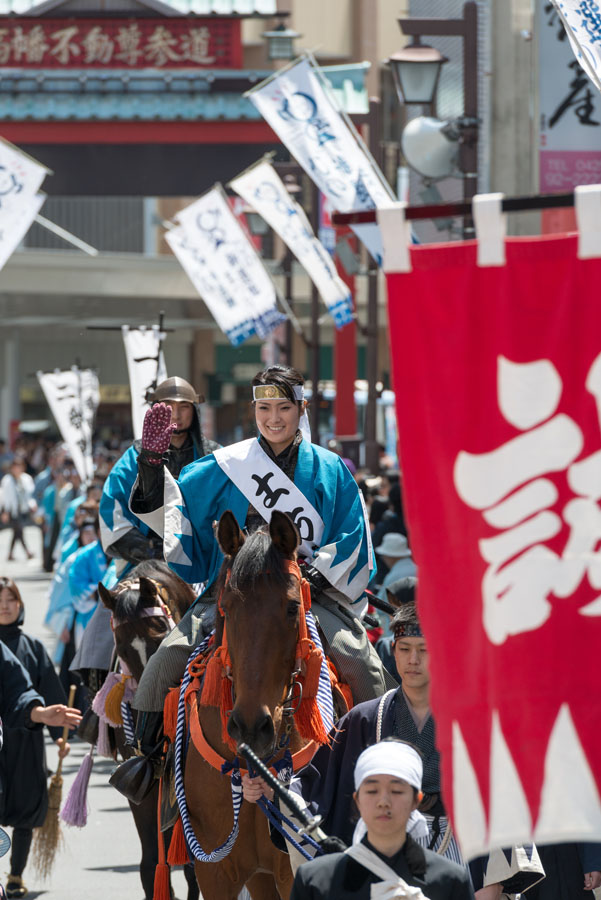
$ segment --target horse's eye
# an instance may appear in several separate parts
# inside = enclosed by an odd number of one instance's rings
[[[287,616],[292,617],[290,618],[295,618],[298,613],[299,609],[299,605],[298,601],[289,601],[287,608]]]

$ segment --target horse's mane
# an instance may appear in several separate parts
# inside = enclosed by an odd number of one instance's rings
[[[282,588],[287,588],[289,583],[289,575],[283,564],[283,555],[272,543],[270,536],[266,528],[260,528],[248,537],[235,557],[230,569],[229,587],[236,591],[240,592],[244,589],[253,589],[260,578],[269,578]]]

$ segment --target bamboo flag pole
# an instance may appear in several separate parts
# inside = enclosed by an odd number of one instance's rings
[[[45,879],[49,876],[53,866],[56,852],[62,843],[62,836],[60,828],[59,813],[62,797],[63,779],[62,774],[63,756],[59,760],[56,772],[51,779],[48,791],[48,808],[45,820],[42,826],[35,831],[33,846],[32,863],[39,876]],[[72,707],[75,699],[76,685],[71,683],[67,706]],[[64,726],[62,735],[63,747],[67,740],[69,735],[69,726]]]

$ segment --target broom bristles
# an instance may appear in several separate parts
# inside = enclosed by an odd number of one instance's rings
[[[48,791],[48,808],[44,824],[40,827],[34,830],[33,845],[32,864],[38,876],[44,880],[49,877],[54,863],[57,850],[63,846],[63,838],[60,827],[59,812],[61,802],[63,779],[60,774],[56,774],[51,779]]]

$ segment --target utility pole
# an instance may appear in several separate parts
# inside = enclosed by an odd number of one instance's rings
[[[320,307],[320,300],[318,290],[311,281],[311,336],[310,340],[311,354],[311,370],[312,394],[310,408],[310,418],[312,437],[312,442],[319,444],[319,422],[320,400],[319,390],[320,370],[320,327],[319,323]],[[311,224],[315,234],[319,234],[319,188],[311,181]]]
[[[366,375],[368,386],[368,392],[365,416],[364,433],[366,466],[369,472],[377,474],[379,467],[379,450],[376,437],[377,431],[377,394],[379,343],[378,314],[379,310],[378,297],[378,263],[369,256],[368,261],[367,321],[366,338]],[[380,138],[381,130],[381,99],[372,97],[369,101],[368,125],[369,131],[369,149],[376,163],[381,167],[382,159]]]

